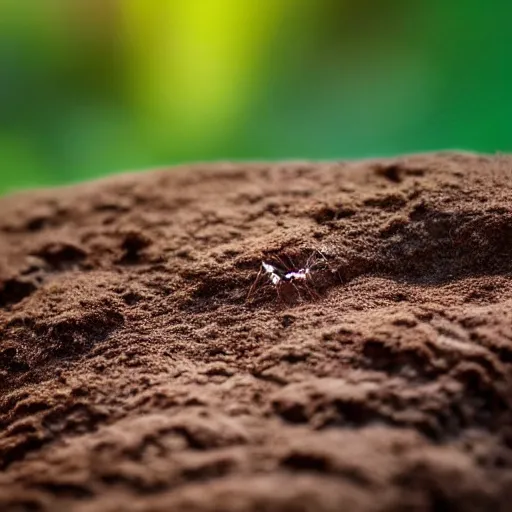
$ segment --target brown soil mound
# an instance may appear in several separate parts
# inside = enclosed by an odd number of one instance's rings
[[[10,511],[346,511],[510,510],[512,499],[511,361],[512,355],[512,158],[447,153],[351,163],[306,163],[209,165],[121,177],[70,188],[17,195],[0,200],[0,509]],[[263,260],[275,266],[282,282],[275,287],[264,274],[247,298]],[[306,281],[285,282],[284,272],[302,269],[308,260],[315,262]]]

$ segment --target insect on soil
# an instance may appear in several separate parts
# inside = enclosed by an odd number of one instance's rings
[[[266,261],[262,260],[260,269],[247,295],[247,301],[252,299],[262,290],[271,285],[275,290],[279,300],[288,301],[298,298],[300,301],[307,300],[317,300],[320,296],[316,289],[317,281],[317,272],[327,267],[327,260],[323,254],[316,249],[309,257],[303,266],[297,266],[290,256],[285,256],[289,263],[286,263],[283,257],[277,256]]]

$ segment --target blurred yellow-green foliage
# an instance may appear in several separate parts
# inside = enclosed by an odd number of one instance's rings
[[[512,1],[434,0],[414,2],[407,0],[136,0],[0,0],[0,193],[15,188],[71,182],[116,171],[167,165],[187,161],[229,159],[350,158],[449,148],[494,152],[512,150]]]

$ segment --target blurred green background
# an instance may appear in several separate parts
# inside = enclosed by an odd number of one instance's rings
[[[450,148],[491,152],[512,150],[512,2],[508,0],[420,0],[158,0],[0,0],[0,193],[19,188],[72,182],[124,170],[133,170],[184,162],[225,159],[351,158]]]

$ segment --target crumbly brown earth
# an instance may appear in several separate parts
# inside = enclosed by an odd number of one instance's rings
[[[15,195],[0,200],[0,511],[353,511],[510,510],[512,506],[512,157],[446,153],[350,163],[214,164],[119,177],[74,187]],[[263,260],[300,268],[316,250],[324,254],[308,285],[275,289],[265,277],[246,298]]]

